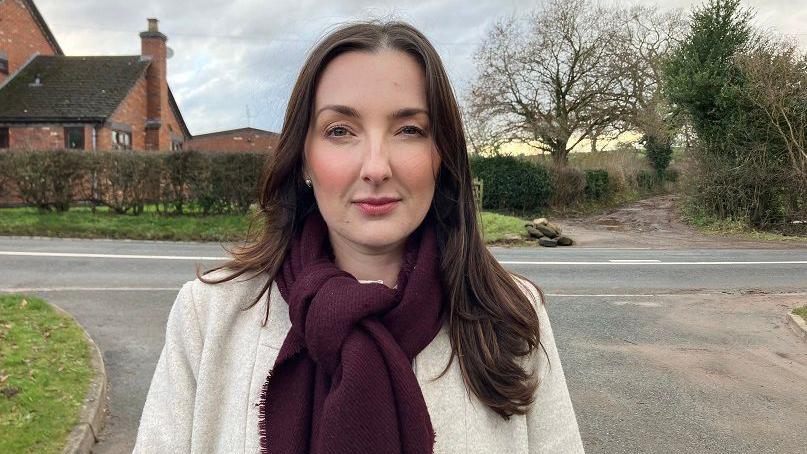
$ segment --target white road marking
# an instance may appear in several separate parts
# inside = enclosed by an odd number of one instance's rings
[[[62,291],[178,291],[181,286],[175,287],[32,287],[0,288],[0,292],[12,293],[23,292],[39,292]]]
[[[659,307],[660,305],[659,303],[640,301],[633,302],[631,301],[615,301],[610,304],[617,306],[629,305],[643,307]]]
[[[745,265],[768,264],[807,264],[807,260],[801,261],[708,261],[686,262],[641,261],[609,261],[596,262],[588,261],[545,261],[541,262],[535,261],[500,261],[501,264],[520,265]]]
[[[653,259],[647,260],[649,259],[612,259],[608,262],[615,263],[661,263],[661,261],[659,260]]]
[[[636,294],[560,294],[546,293],[545,296],[560,297],[629,297],[669,297],[692,296],[712,296],[716,295],[729,296],[748,296],[753,294],[732,293],[720,292],[707,292],[689,293],[685,291],[677,293]],[[807,292],[781,292],[772,291],[763,293],[766,295],[787,296],[807,296]]]
[[[114,254],[75,253],[34,252],[14,251],[0,251],[0,255],[15,256],[55,257],[86,258],[103,258],[126,259],[141,259],[164,260],[210,260],[214,261],[223,260],[228,260],[228,257],[192,256],[151,255],[136,255]]]
[[[807,260],[783,261],[702,261],[680,262],[668,262],[656,260],[632,259],[612,259],[607,261],[499,261],[504,265],[747,265],[770,264],[807,264]],[[230,260],[230,257],[196,256],[150,255],[106,254],[88,253],[33,252],[22,251],[0,251],[0,256],[62,257],[75,258],[133,259],[164,260],[218,261]]]
[[[652,297],[658,295],[652,294],[560,294],[546,293],[546,296],[567,297]]]
[[[14,287],[0,288],[0,292],[7,293],[38,292],[81,291],[178,291],[182,285],[174,287]],[[709,292],[691,293],[681,292],[679,293],[634,294],[573,294],[545,293],[545,296],[558,297],[573,297],[577,298],[592,297],[607,297],[630,298],[636,297],[649,298],[656,297],[705,296],[720,295],[725,296],[730,294],[723,292]],[[788,296],[807,296],[807,292],[769,292],[765,295]],[[735,296],[745,296],[741,294],[731,294]]]

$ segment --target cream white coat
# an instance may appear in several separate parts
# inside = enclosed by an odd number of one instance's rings
[[[254,308],[242,312],[238,310],[249,304],[266,281],[264,275],[251,280],[241,277],[218,285],[207,285],[196,279],[183,284],[171,309],[166,328],[165,343],[156,367],[141,418],[134,453],[259,453],[258,417],[261,390],[290,326],[288,307],[274,282],[271,287],[269,317],[266,326],[261,326],[265,314],[266,294]],[[507,422],[479,401],[464,385],[456,357],[448,371],[441,379],[431,380],[442,371],[450,356],[450,343],[445,324],[434,340],[414,359],[413,368],[424,396],[436,434],[435,453],[509,453],[584,453],[583,447],[574,411],[548,317],[543,305],[535,304],[540,321],[540,336],[549,358],[539,348],[529,360],[539,371],[542,381],[536,392],[536,401],[527,415],[513,416]],[[535,289],[523,280],[516,278],[534,304],[539,301]],[[225,276],[220,270],[207,275],[211,277]]]

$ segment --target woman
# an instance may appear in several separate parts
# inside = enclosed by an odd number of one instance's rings
[[[134,452],[393,453],[459,453],[584,452],[541,291],[528,280],[505,271],[485,248],[478,225],[462,123],[453,93],[439,57],[427,39],[408,24],[367,22],[344,26],[324,38],[309,55],[292,92],[278,146],[264,176],[260,196],[262,227],[256,240],[233,252],[233,260],[183,285],[169,315],[166,338],[142,415]]]

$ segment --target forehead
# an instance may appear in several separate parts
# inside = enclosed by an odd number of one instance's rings
[[[403,106],[426,108],[425,77],[422,67],[414,57],[401,51],[384,49],[376,52],[352,51],[341,54],[328,63],[321,75],[315,94],[315,110],[324,105],[335,104],[349,105],[360,111],[382,111],[393,110]]]

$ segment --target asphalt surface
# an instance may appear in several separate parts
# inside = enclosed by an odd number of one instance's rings
[[[807,414],[807,344],[788,331],[783,318],[790,308],[807,304],[807,247],[783,249],[701,249],[691,250],[568,248],[491,248],[495,256],[510,270],[526,275],[546,291],[550,317],[587,453],[691,452],[706,453],[807,453],[803,432]],[[131,452],[142,408],[162,346],[168,313],[181,284],[193,278],[196,264],[206,269],[220,264],[227,254],[218,243],[181,243],[116,240],[85,240],[0,237],[0,290],[36,294],[72,313],[101,347],[110,382],[109,418],[94,453]]]

